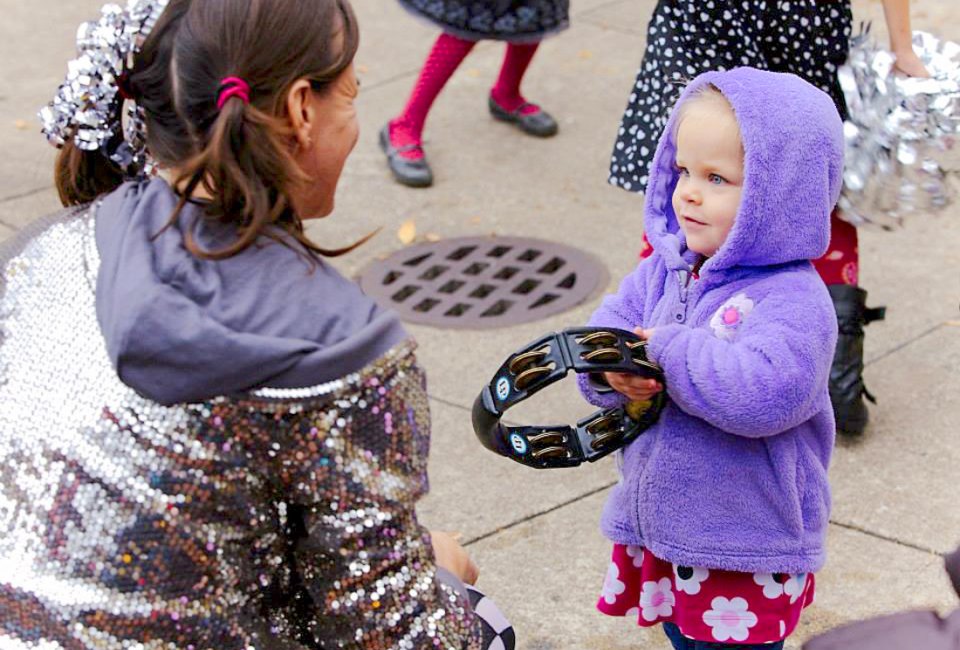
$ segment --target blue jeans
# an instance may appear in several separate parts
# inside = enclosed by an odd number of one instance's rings
[[[684,637],[677,626],[671,623],[663,623],[664,631],[676,650],[782,650],[784,646],[783,641],[770,644],[740,644],[734,643],[730,644],[700,641],[697,641]]]

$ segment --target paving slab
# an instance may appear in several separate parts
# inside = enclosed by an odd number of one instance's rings
[[[536,470],[495,455],[481,447],[473,433],[468,410],[431,400],[433,421],[431,454],[429,467],[431,491],[418,508],[419,517],[425,526],[461,533],[466,541],[494,534],[500,529],[610,486],[617,480],[612,460],[602,460],[594,464],[565,471]]]
[[[834,519],[883,535],[943,553],[952,550],[960,543],[960,484],[957,480],[960,464],[960,449],[956,438],[960,421],[960,327],[943,326],[931,334],[874,364],[868,370],[867,379],[881,402],[872,412],[872,423],[861,441],[841,439],[831,471],[834,494]]]
[[[0,222],[10,228],[19,229],[31,222],[37,218],[54,212],[62,208],[57,194],[54,187],[50,186],[29,192],[24,195],[0,200]]]
[[[644,50],[647,27],[656,5],[655,2],[628,0],[617,0],[619,1],[600,6],[592,10],[584,12],[577,18],[606,30],[624,33],[634,37],[635,46],[628,52],[635,53],[635,63],[638,67]]]
[[[514,624],[518,638],[518,647],[524,650],[564,650],[576,648],[669,650],[669,646],[658,629],[643,630],[623,619],[605,617],[594,610],[608,562],[610,545],[598,531],[599,513],[607,493],[600,493],[515,527],[470,546],[470,551],[482,571],[479,586],[495,599]],[[912,608],[931,608],[946,611],[957,603],[938,556],[832,525],[828,537],[829,562],[817,576],[817,602],[807,610],[788,648],[798,648],[808,637],[849,621]]]
[[[906,222],[903,228],[892,232],[885,232],[873,229],[860,229],[861,286],[868,290],[868,305],[887,305],[887,320],[871,324],[865,331],[865,359],[869,363],[933,327],[946,321],[960,317],[960,275],[947,269],[956,268],[958,256],[955,242],[960,240],[960,221],[951,210],[937,215],[919,215]]]
[[[0,149],[8,153],[0,159],[0,199],[52,185],[52,164],[55,151],[44,142],[36,116],[37,111],[52,99],[66,72],[67,60],[75,56],[76,30],[81,22],[97,18],[103,2],[96,0],[21,2],[14,0],[0,0],[3,19],[0,23],[0,60],[4,61],[4,87],[0,92]]]
[[[1,243],[14,235],[16,231],[4,225],[0,224],[0,243]]]

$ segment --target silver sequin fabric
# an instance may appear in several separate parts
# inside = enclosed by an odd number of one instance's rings
[[[192,650],[338,648],[480,648],[479,624],[462,595],[438,581],[428,534],[417,522],[413,506],[426,491],[430,422],[423,374],[416,364],[413,342],[404,343],[362,371],[325,385],[294,390],[269,390],[166,408],[143,398],[119,381],[109,361],[94,311],[98,256],[94,239],[94,209],[56,215],[0,249],[0,474],[0,649]]]

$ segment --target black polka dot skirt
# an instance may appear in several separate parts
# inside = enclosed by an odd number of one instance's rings
[[[671,110],[685,84],[703,72],[746,66],[798,75],[831,95],[842,116],[846,117],[846,107],[836,73],[847,57],[852,26],[852,13],[848,0],[660,0],[649,25],[646,51],[619,128],[610,168],[609,183],[634,192],[644,192],[647,183],[650,163]]]
[[[569,0],[399,0],[401,5],[416,16],[427,20],[446,32],[467,40],[499,40],[511,42],[536,42],[551,34],[567,28],[569,24]]]

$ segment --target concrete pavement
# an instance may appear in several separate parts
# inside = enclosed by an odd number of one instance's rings
[[[375,142],[378,129],[402,105],[435,32],[405,15],[392,0],[356,0],[364,41],[356,63],[363,83],[360,107],[363,137],[345,172],[335,216],[309,227],[311,235],[324,245],[338,246],[382,225],[385,232],[339,264],[348,275],[401,245],[394,234],[402,222],[413,218],[420,233],[445,237],[497,233],[562,240],[604,259],[614,283],[634,265],[641,228],[641,199],[604,184],[609,151],[644,45],[645,26],[653,0],[574,0],[573,29],[544,43],[526,81],[525,92],[560,118],[561,136],[549,141],[530,141],[486,115],[486,93],[499,67],[502,45],[481,43],[446,89],[431,116],[425,143],[438,179],[434,189],[412,190],[393,184]],[[869,326],[867,383],[879,399],[868,434],[860,442],[840,442],[832,470],[834,505],[829,564],[818,577],[818,597],[788,648],[817,632],[849,620],[899,609],[933,607],[944,610],[956,604],[937,555],[960,543],[960,453],[957,439],[960,417],[960,225],[956,207],[945,215],[917,217],[896,233],[861,231],[862,279],[872,303],[889,305],[888,321]],[[599,509],[616,475],[610,463],[563,472],[534,472],[479,449],[470,428],[469,409],[480,386],[508,353],[542,332],[585,322],[597,301],[542,322],[495,331],[465,332],[413,327],[429,377],[435,424],[431,492],[420,513],[429,526],[462,531],[482,570],[481,584],[513,619],[523,650],[668,648],[662,635],[594,612],[610,548],[598,532]],[[0,91],[0,211],[0,241],[58,205],[51,181],[53,152],[38,133],[34,111],[51,98],[65,70],[77,24],[96,15],[100,0],[0,0],[0,60],[4,61]],[[569,420],[589,412],[568,384],[555,387],[514,415],[528,422]],[[960,6],[941,0],[914,0],[915,26],[960,41]],[[855,1],[856,16],[883,24],[878,0]]]

